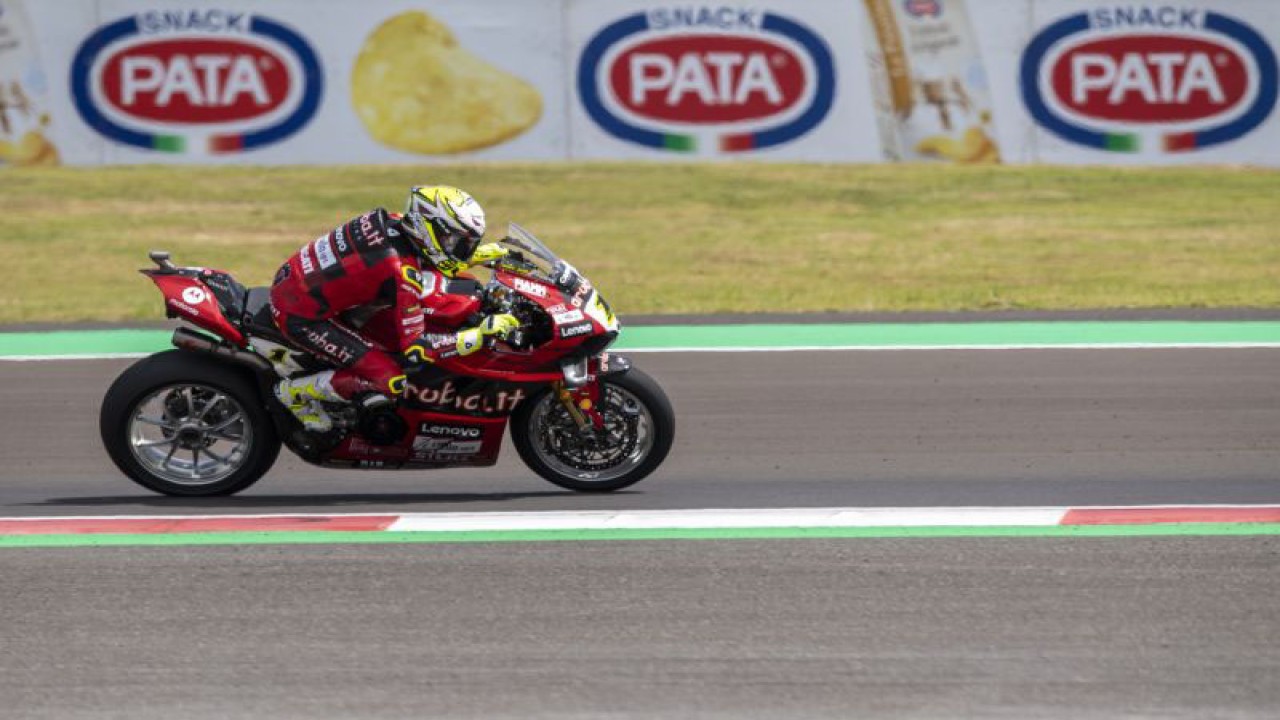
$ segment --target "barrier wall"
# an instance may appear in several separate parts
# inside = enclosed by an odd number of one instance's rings
[[[1280,165],[1276,48],[1280,45],[1280,1],[1222,0],[1151,4],[1078,0],[779,0],[764,3],[666,4],[640,0],[238,0],[216,3],[145,0],[0,0],[0,164],[419,162],[437,160],[667,159],[718,158],[838,162],[888,161],[1130,164],[1233,163]]]

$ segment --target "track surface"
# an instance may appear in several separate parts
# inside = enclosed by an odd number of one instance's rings
[[[1280,501],[1280,350],[1084,350],[636,355],[637,362],[664,385],[678,410],[678,442],[664,468],[630,492],[598,497],[562,492],[525,470],[509,446],[496,467],[480,471],[358,472],[315,469],[284,453],[277,467],[247,493],[230,499],[182,500],[153,496],[120,476],[100,448],[96,423],[98,403],[110,382],[130,361],[68,361],[53,363],[0,363],[0,396],[6,419],[0,438],[0,514],[11,515],[328,511],[340,512],[738,507],[963,505],[1074,505],[1188,503],[1274,503]]]
[[[10,550],[1,552],[0,700],[6,717],[741,717],[1274,718],[1280,711],[1279,537],[600,542],[450,546],[274,546]],[[1,363],[0,512],[7,516],[165,513],[334,512],[905,505],[1062,505],[1280,502],[1280,350],[1045,351],[638,355],[639,364],[664,383],[678,409],[680,441],[664,469],[629,493],[601,497],[566,494],[524,472],[513,453],[484,472],[362,473],[324,471],[286,459],[251,492],[232,499],[197,501],[153,497],[119,477],[97,445],[95,408],[108,382],[127,362]]]
[[[232,718],[612,717],[1051,718],[1275,718],[1280,699],[1275,539],[1114,539],[661,542],[452,546],[337,546],[14,551],[1,557],[5,578],[0,687],[6,718]]]

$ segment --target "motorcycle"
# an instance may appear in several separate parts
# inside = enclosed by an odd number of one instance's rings
[[[622,356],[607,351],[622,329],[611,308],[586,278],[525,229],[513,223],[501,244],[509,254],[448,282],[445,292],[463,296],[474,319],[492,312],[509,312],[520,321],[519,329],[468,356],[407,369],[407,392],[389,404],[325,404],[335,426],[325,433],[308,432],[272,393],[277,380],[327,369],[325,362],[298,348],[280,333],[271,317],[268,287],[245,288],[226,272],[200,267],[177,267],[162,250],[149,253],[155,267],[142,270],[164,295],[167,316],[195,326],[176,328],[171,340],[176,348],[145,357],[124,371],[107,390],[100,412],[100,437],[114,464],[133,481],[153,491],[174,496],[228,496],[252,486],[272,467],[283,445],[307,462],[322,467],[417,470],[495,465],[507,426],[519,457],[531,470],[555,485],[581,492],[608,492],[630,486],[652,473],[666,458],[674,438],[674,413],[660,385]],[[342,317],[350,326],[371,331],[398,320],[390,310],[374,308]]]

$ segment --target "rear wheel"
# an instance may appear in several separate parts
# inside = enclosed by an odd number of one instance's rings
[[[177,496],[203,496],[230,495],[249,487],[271,468],[282,445],[250,379],[237,369],[210,359],[175,350],[147,357],[127,369],[108,390],[100,412],[100,432],[105,449],[118,468],[138,484],[159,493]]]
[[[582,492],[607,492],[630,486],[653,472],[667,456],[674,438],[674,414],[669,401],[657,383],[639,370],[633,369],[625,373],[603,378],[598,408],[605,422],[603,431],[582,433],[566,409],[550,388],[531,397],[518,408],[512,417],[512,440],[523,461],[543,478],[559,486]]]

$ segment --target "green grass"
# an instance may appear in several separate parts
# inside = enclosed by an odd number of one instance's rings
[[[179,263],[225,268],[250,284],[266,283],[285,256],[332,226],[377,204],[397,208],[411,183],[441,182],[468,188],[484,205],[496,232],[511,218],[524,224],[590,276],[622,313],[1280,306],[1280,172],[1253,169],[965,168],[930,166],[865,166],[589,164],[474,164],[425,167],[394,166],[188,169],[156,167],[7,170],[0,175],[0,322],[157,319],[161,314],[160,296],[135,270],[146,265],[147,249],[169,249]]]

